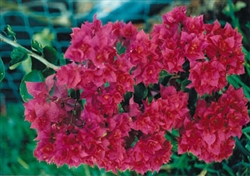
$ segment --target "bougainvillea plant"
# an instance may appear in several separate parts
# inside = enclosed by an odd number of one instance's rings
[[[2,37],[2,40],[12,44],[16,49],[12,52],[10,65],[13,66],[29,57],[34,59],[31,72],[26,75],[21,84],[20,91],[24,100],[25,112],[25,119],[31,123],[31,128],[36,129],[38,142],[34,154],[39,160],[59,165],[79,166],[80,164],[97,165],[101,168],[115,172],[130,169],[142,174],[149,170],[154,171],[159,171],[162,165],[171,161],[172,145],[165,135],[174,131],[178,147],[178,154],[189,152],[206,162],[220,162],[232,155],[235,144],[233,137],[241,137],[242,127],[249,122],[247,105],[248,101],[241,88],[236,89],[228,83],[227,77],[234,74],[238,75],[244,73],[244,55],[242,51],[242,36],[227,23],[223,28],[217,20],[212,24],[204,24],[202,16],[194,17],[186,17],[186,7],[176,7],[171,11],[162,16],[162,24],[154,25],[152,32],[148,34],[142,30],[138,30],[130,23],[119,22],[103,24],[95,17],[92,23],[86,22],[79,28],[73,28],[71,43],[64,56],[67,60],[63,63],[54,50],[48,47],[43,47],[36,41],[32,42],[32,51],[19,47],[18,44]],[[44,67],[37,67],[36,60],[40,60]]]

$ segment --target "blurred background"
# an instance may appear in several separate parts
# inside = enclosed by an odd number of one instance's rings
[[[250,23],[250,0],[91,0],[0,0],[0,31],[2,31],[7,24],[11,26],[16,34],[17,42],[26,48],[30,49],[32,39],[39,41],[43,46],[47,45],[52,46],[59,52],[64,53],[70,43],[70,35],[72,27],[80,26],[84,21],[92,21],[95,13],[104,24],[110,21],[114,22],[118,20],[126,22],[130,21],[139,29],[150,31],[153,25],[161,22],[161,16],[177,5],[186,5],[188,15],[194,16],[204,14],[204,21],[209,24],[217,18],[223,26],[227,22],[231,23],[234,27],[240,26],[241,31],[244,35],[244,47],[250,52],[250,28],[246,28],[246,24]],[[58,168],[54,165],[49,165],[43,162],[39,162],[33,157],[33,153],[36,143],[34,139],[36,135],[35,131],[29,128],[30,124],[24,121],[22,101],[19,92],[19,85],[22,78],[27,71],[25,64],[20,67],[16,70],[8,70],[8,64],[12,47],[0,41],[0,56],[4,62],[6,67],[6,75],[4,79],[0,84],[0,175],[114,175],[114,174],[100,170],[96,167],[92,168],[82,165],[77,168],[69,168],[65,166]],[[233,155],[230,160],[219,163],[206,164],[189,155],[173,155],[171,164],[164,165],[158,174],[149,172],[145,174],[149,176],[154,175],[242,175],[250,175],[250,158],[249,153],[242,154],[241,150],[236,148]],[[244,135],[240,142],[245,148],[250,150],[250,143]],[[136,173],[127,171],[118,175],[136,175]],[[244,76],[244,82],[250,86],[249,76]],[[233,8],[229,6],[229,2],[233,2]]]

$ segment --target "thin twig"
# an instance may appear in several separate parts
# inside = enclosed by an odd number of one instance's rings
[[[22,48],[23,49],[32,57],[38,60],[44,64],[48,67],[53,69],[55,70],[59,68],[58,66],[54,65],[49,62],[44,58],[31,51],[24,47],[19,44],[18,43],[11,40],[1,34],[0,35],[0,41],[2,41],[12,46],[17,48],[18,47]]]

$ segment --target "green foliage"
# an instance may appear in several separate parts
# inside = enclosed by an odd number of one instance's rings
[[[238,88],[242,87],[245,95],[250,101],[250,87],[245,84],[238,75],[231,75],[227,77],[228,82],[236,88]]]
[[[0,83],[2,81],[5,76],[5,67],[3,62],[0,56]]]
[[[24,60],[28,59],[28,52],[24,49],[20,47],[18,47],[14,49],[11,53],[11,60],[9,64],[9,68],[12,70],[14,69],[22,63],[20,62],[26,61]]]
[[[243,147],[243,146],[237,137],[235,137],[236,145],[241,152],[247,156],[250,156],[250,152]]]
[[[159,82],[164,85],[166,85],[171,77],[171,75],[165,71],[163,71],[165,70],[161,71],[159,79]]]
[[[146,98],[148,94],[148,89],[143,83],[139,83],[141,84],[136,85],[134,89],[135,90],[134,94],[135,102],[140,102],[141,100]]]
[[[7,25],[4,29],[3,31],[6,35],[14,38],[15,41],[16,39],[16,33],[15,33],[10,25]]]
[[[25,75],[21,82],[20,87],[20,93],[22,98],[24,102],[26,102],[30,99],[32,99],[32,96],[28,93],[26,85],[26,82],[43,82],[44,80],[44,78],[41,72],[37,70],[32,70],[31,72]]]
[[[51,63],[56,65],[58,62],[58,53],[53,47],[45,46],[43,49],[43,55],[45,59]]]
[[[59,54],[58,53],[53,47],[45,46],[43,49],[43,57],[49,62],[55,65],[58,65],[59,57],[58,58]],[[49,68],[46,67],[43,71],[44,78],[45,77],[46,77],[56,72],[53,69]]]
[[[123,47],[121,43],[117,43],[117,46],[116,46],[118,54],[123,54],[125,52],[126,48],[124,46]]]
[[[246,27],[250,29],[250,20],[248,23],[247,21]]]
[[[43,49],[41,44],[37,41],[36,40],[32,40],[31,44],[32,50],[36,51],[40,54],[44,53],[43,52]]]
[[[47,61],[52,64],[57,65],[58,65],[59,59],[59,55],[57,51],[52,47],[48,46],[42,47],[42,45],[38,42],[34,40],[32,42],[32,50],[36,52],[40,55]],[[40,61],[36,59],[32,59],[32,70],[40,70],[45,78],[50,75],[54,73],[56,72],[53,69],[49,68],[41,62]]]
[[[244,133],[249,133],[250,135],[250,126],[245,128],[241,131]]]

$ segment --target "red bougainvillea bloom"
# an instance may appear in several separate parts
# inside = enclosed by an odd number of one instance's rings
[[[188,116],[189,111],[187,108],[188,100],[188,96],[186,93],[182,92],[177,92],[175,88],[172,86],[170,86],[166,88],[162,86],[161,87],[161,92],[160,92],[162,97],[148,104],[144,101],[143,113],[140,114],[135,117],[135,119],[131,125],[131,127],[135,130],[139,130],[145,134],[152,134],[158,131],[166,131],[166,130],[170,131],[174,128],[180,128],[182,125],[184,121]],[[175,102],[172,101],[174,98]]]
[[[187,17],[184,19],[183,26],[184,29],[183,30],[190,34],[192,33],[197,35],[200,36],[198,35],[202,35],[204,34],[205,26],[203,20],[203,16],[201,15],[197,17]]]
[[[60,158],[56,157],[56,151],[59,152],[58,143],[64,135],[67,136],[72,133],[78,133],[79,129],[81,129],[83,122],[79,117],[79,112],[80,108],[79,103],[75,102],[75,100],[67,96],[67,89],[64,87],[58,87],[54,80],[54,85],[51,84],[54,77],[51,76],[47,78],[46,83],[32,83],[27,83],[29,93],[33,96],[33,99],[23,105],[26,107],[25,112],[26,118],[31,124],[31,128],[36,128],[39,136],[35,139],[39,141],[36,149],[35,150],[35,156],[40,160],[44,160],[49,163],[53,162],[59,165],[61,165],[67,162],[70,166],[82,164],[79,159],[72,160],[76,157],[77,158],[78,153],[70,158],[61,158],[61,157],[65,156],[60,154]],[[63,147],[64,152],[68,157],[67,152],[71,152],[70,146],[72,149],[76,149],[70,145],[66,146],[61,143],[59,147]],[[53,88],[54,95],[49,95]],[[36,91],[30,91],[35,89],[35,87]],[[38,90],[38,84],[40,88]],[[63,138],[62,141],[66,141]]]
[[[158,80],[159,74],[162,68],[162,64],[159,59],[159,57],[155,52],[157,46],[149,40],[149,35],[144,32],[145,31],[141,31],[137,33],[136,38],[133,43],[131,43],[128,47],[129,54],[128,52],[127,54],[129,55],[129,59],[131,63],[134,67],[133,66],[132,74],[136,82],[136,84],[143,83],[148,86],[151,83],[158,83]]]
[[[191,68],[194,63],[195,65],[195,61],[198,60],[203,60],[205,59],[204,52],[205,47],[206,49],[207,44],[205,40],[205,39],[204,35],[199,35],[192,33],[191,34],[183,31],[181,34],[181,42],[183,46],[184,50],[184,55],[190,62]]]
[[[82,77],[81,73],[82,67],[73,63],[74,64],[69,64],[65,66],[60,67],[60,70],[57,71],[57,80],[58,84],[64,85],[68,87],[66,88],[78,88],[78,86],[81,81],[81,77]],[[75,76],[72,76],[73,75]]]
[[[187,17],[186,14],[186,7],[184,6],[180,6],[182,7],[176,7],[172,9],[173,10],[169,12],[162,16],[163,22],[163,24],[165,24],[169,26],[170,27],[174,26],[178,26],[179,23],[183,23],[183,22],[186,18]]]
[[[167,24],[163,24],[155,25],[152,32],[151,31],[152,41],[157,47],[155,52],[156,52],[163,65],[163,69],[172,74],[175,74],[183,71],[182,66],[185,61],[183,53],[183,48],[180,44],[180,36],[178,31],[178,27],[179,23],[171,23],[170,27],[165,25]],[[165,15],[166,19],[168,15],[172,16],[170,15],[172,14],[167,14]],[[177,24],[177,28],[176,30],[176,26]]]
[[[142,174],[143,174],[149,167],[151,171],[159,171],[159,170],[162,165],[162,164],[166,163],[170,160],[171,150],[172,146],[168,140],[167,142],[164,136],[164,132],[160,132],[150,136],[151,137],[142,136],[135,145],[134,147],[129,149],[128,152],[128,158],[126,162],[132,163],[130,165],[130,169]]]
[[[188,79],[192,82],[186,87],[192,88],[193,86],[199,95],[207,94],[211,94],[220,90],[226,86],[227,84],[225,67],[219,62],[215,60],[211,61],[209,61],[197,62],[190,70],[190,74]]]
[[[235,144],[233,138],[235,136],[240,137],[242,133],[242,126],[246,125],[250,120],[248,116],[247,107],[246,105],[248,101],[244,96],[242,89],[235,90],[231,85],[224,94],[223,93],[217,102],[212,102],[208,104],[205,100],[199,100],[196,107],[196,110],[193,121],[187,120],[184,124],[184,128],[179,139],[179,144],[178,153],[181,154],[185,152],[190,152],[197,156],[198,158],[207,162],[215,161],[220,162],[224,159],[228,158],[232,154]]]
[[[163,115],[161,119],[163,124],[162,128],[165,130],[170,130],[173,128],[177,129],[181,127],[185,119],[188,118],[189,114],[189,111],[187,107],[188,103],[188,94],[181,91],[176,91],[176,90],[173,86],[165,87],[161,86],[160,89],[161,96],[162,102],[161,100],[161,105],[160,109],[163,114],[161,115]],[[171,100],[175,100],[174,102]],[[168,127],[169,125],[170,127],[170,128]]]
[[[221,161],[231,155],[235,145],[233,137],[240,137],[242,133],[242,127],[249,122],[247,106],[248,101],[244,96],[242,89],[235,90],[232,86],[228,86],[226,75],[244,73],[244,56],[241,48],[242,36],[227,23],[223,29],[217,20],[211,25],[203,24],[203,17],[186,17],[186,7],[177,7],[162,16],[162,24],[155,25],[152,32],[147,34],[142,30],[138,31],[131,23],[126,24],[122,22],[108,23],[104,25],[95,17],[92,23],[86,22],[79,28],[73,28],[71,44],[64,55],[71,62],[56,70],[56,73],[46,78],[44,83],[27,82],[27,90],[33,98],[24,104],[25,108],[25,119],[31,123],[31,128],[36,129],[38,134],[36,139],[38,142],[34,154],[39,160],[54,163],[59,166],[66,164],[70,166],[78,166],[82,163],[110,170],[115,173],[129,169],[143,174],[149,170],[154,171],[159,171],[161,166],[170,160],[172,144],[166,140],[166,134],[174,129],[179,130],[180,134],[178,141],[178,154],[190,152],[206,162]],[[198,100],[192,104],[187,88],[193,88],[198,94]],[[146,95],[142,97],[138,96],[137,84],[145,86]],[[159,77],[162,70],[168,73],[163,82]],[[195,106],[192,118],[188,107]],[[217,91],[223,92],[218,98]],[[186,86],[187,79],[192,83]],[[201,98],[205,93],[207,100]]]
[[[209,58],[211,59],[215,57],[220,63],[224,65],[228,74],[243,74],[244,72],[244,65],[243,67],[244,59],[244,53],[243,53],[241,48],[242,44],[242,37],[237,31],[237,29],[232,29],[232,27],[227,23],[223,29],[221,27],[219,22],[215,21],[213,24],[209,25],[205,25],[207,34],[207,38],[208,46],[206,49],[206,53]]]
[[[135,41],[132,43],[130,45],[128,49],[129,51],[129,58],[131,63],[135,66],[139,64],[141,64],[143,66],[147,64],[148,62],[147,56],[151,50],[151,41],[149,40],[149,36],[144,31],[140,31],[136,36]]]
[[[120,31],[121,36],[128,40],[132,40],[136,37],[137,31],[137,30],[134,25],[130,22],[127,24],[123,25],[123,26]]]

